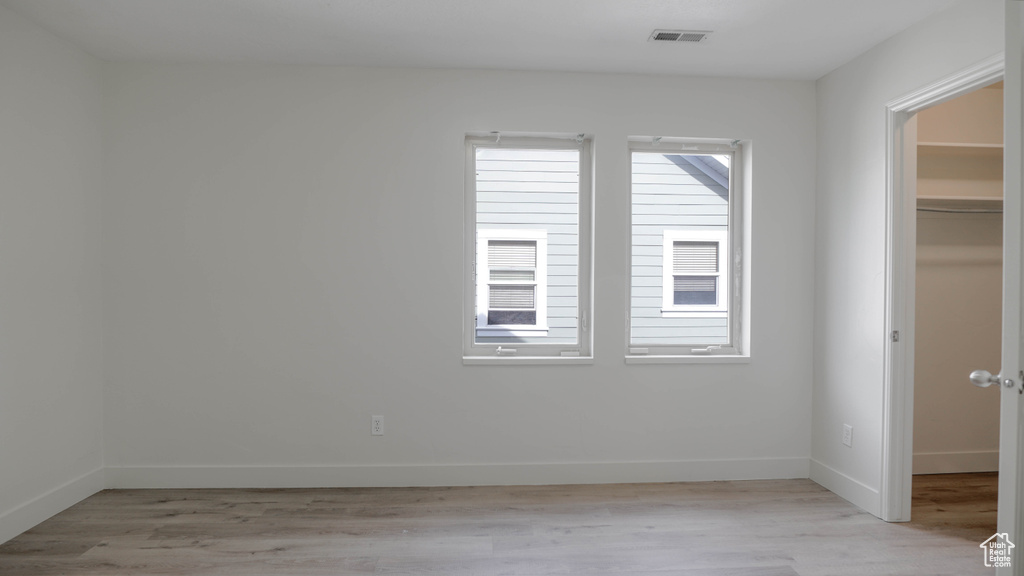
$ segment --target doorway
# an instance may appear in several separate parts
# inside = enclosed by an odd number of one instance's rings
[[[915,275],[912,522],[928,527],[942,527],[980,542],[996,530],[1000,394],[998,388],[985,390],[968,385],[967,375],[978,368],[992,368],[1000,366],[1002,305],[1003,102],[1002,81],[917,112],[916,121],[917,154],[916,209],[916,260],[911,266]]]
[[[928,383],[921,382],[924,403],[915,407],[915,342],[922,329],[935,329],[915,323],[918,237],[918,162],[920,153],[923,171],[922,207],[951,212],[930,211],[922,222],[923,243],[921,247],[927,267],[944,260],[942,274],[948,274],[957,267],[972,269],[965,257],[988,248],[973,248],[971,231],[983,226],[985,214],[966,215],[959,212],[968,209],[990,209],[995,201],[982,198],[982,188],[991,192],[990,186],[961,185],[986,171],[970,165],[972,158],[1001,161],[1003,150],[987,145],[995,143],[971,133],[972,122],[965,122],[969,135],[940,136],[943,128],[928,120],[942,109],[937,107],[1001,81],[1005,62],[1001,55],[887,104],[888,146],[887,226],[886,327],[887,339],[883,395],[883,449],[881,503],[882,518],[889,521],[909,521],[911,516],[912,473],[934,466],[937,471],[949,461],[960,462],[974,458],[984,459],[986,449],[964,448],[964,444],[915,443],[915,412],[921,408],[922,426],[956,433],[956,427],[941,423],[941,415],[936,411],[937,422],[930,422],[929,403],[957,407],[956,398],[967,393],[986,393],[970,387],[965,374],[940,373],[944,384],[937,393],[928,388],[940,377],[928,373],[932,366],[923,367]],[[948,283],[925,287],[926,306],[943,296]],[[925,146],[918,150],[918,122],[924,118],[925,124]],[[997,371],[1000,351],[1000,331],[996,329],[994,351]],[[937,271],[929,269],[921,275],[924,282],[936,280],[928,276]],[[993,233],[988,228],[982,236],[990,243]],[[997,275],[994,289],[1001,292],[1001,282]],[[971,286],[970,278],[962,277],[961,282]],[[969,298],[978,292],[969,289],[965,292]],[[952,242],[954,237],[963,241],[961,246]],[[923,335],[926,344],[934,334]],[[956,349],[956,343],[949,343],[947,349]],[[998,411],[993,419],[998,429]],[[961,261],[954,267],[946,263]],[[949,105],[955,109],[963,102]]]

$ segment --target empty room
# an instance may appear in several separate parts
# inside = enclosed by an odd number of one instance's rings
[[[170,574],[330,574],[767,576],[1024,574],[1015,556],[1022,529],[1021,271],[1024,11],[1017,0],[519,0],[0,0],[0,572],[3,576]],[[937,304],[958,368],[942,369],[952,353],[914,354],[933,332],[919,305],[948,282],[915,259],[978,268],[955,258],[970,251],[1001,265],[958,280],[960,297],[988,313],[984,322],[959,320],[952,305]],[[950,101],[981,93],[991,120],[982,142],[955,135],[936,143],[929,124]],[[936,201],[936,174],[949,175],[953,152],[985,164]],[[917,214],[929,210],[985,208],[985,214]],[[957,226],[956,247],[939,225]]]

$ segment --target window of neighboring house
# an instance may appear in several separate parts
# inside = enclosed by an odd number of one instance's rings
[[[743,303],[742,284],[743,263],[740,248],[742,235],[739,168],[743,150],[738,144],[662,139],[631,142],[631,265],[629,331],[629,359],[743,354],[740,314]]]
[[[728,231],[664,230],[663,235],[662,278],[663,302],[662,307],[662,317],[684,318],[695,312],[717,312],[724,318],[728,313],[729,292],[727,259],[728,249]]]
[[[480,336],[544,336],[548,332],[547,319],[547,234],[545,230],[522,230],[482,229],[477,232],[477,304],[476,331]]]
[[[573,361],[591,356],[588,317],[590,302],[590,212],[589,141],[582,137],[560,138],[523,138],[496,136],[467,138],[467,250],[466,313],[464,356],[467,362]]]

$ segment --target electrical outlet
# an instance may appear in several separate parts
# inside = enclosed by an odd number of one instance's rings
[[[843,424],[843,428],[842,443],[848,447],[852,447],[852,437],[853,427],[847,424]]]
[[[373,415],[371,418],[371,435],[376,436],[380,436],[384,435],[383,420],[383,416],[377,415]]]

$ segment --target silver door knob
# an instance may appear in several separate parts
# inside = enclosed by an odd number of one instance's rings
[[[975,370],[970,375],[970,379],[971,383],[978,387],[985,388],[993,384],[998,384],[1000,380],[999,375],[993,375],[986,370]]]

